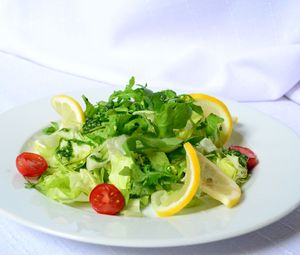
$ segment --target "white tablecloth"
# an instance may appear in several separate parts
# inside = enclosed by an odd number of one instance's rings
[[[121,0],[106,1],[58,0],[45,1],[27,0],[0,0],[0,51],[8,52],[53,68],[103,81],[121,84],[130,76],[134,75],[141,80],[164,87],[185,88],[193,89],[198,88],[208,93],[220,94],[233,99],[254,101],[274,99],[287,95],[297,102],[300,102],[300,87],[295,86],[300,79],[299,67],[300,63],[300,29],[299,22],[300,4],[299,0],[210,1],[188,0],[167,0],[163,1]]]
[[[51,255],[54,254],[58,255],[62,254],[67,255],[87,254],[91,255],[108,254],[170,254],[174,255],[185,254],[207,254],[269,254],[273,255],[278,254],[300,254],[300,207],[279,221],[269,226],[254,232],[232,239],[206,244],[184,247],[156,249],[141,249],[109,247],[87,244],[64,239],[39,232],[18,224],[0,215],[0,254],[22,255],[37,254]],[[51,70],[5,54],[0,54],[0,113],[18,105],[47,95],[73,90],[81,90],[93,87],[100,87],[101,83]],[[278,119],[291,128],[300,135],[300,106],[284,97],[276,101],[268,102],[246,103],[249,105],[269,114]]]

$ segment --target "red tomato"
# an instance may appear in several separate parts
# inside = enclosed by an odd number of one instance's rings
[[[246,155],[248,157],[247,166],[248,170],[252,170],[257,164],[258,162],[257,157],[254,152],[250,149],[245,147],[234,145],[233,145],[229,147],[229,150],[233,150],[238,151],[242,154]]]
[[[98,213],[112,215],[114,215],[121,211],[124,206],[125,202],[124,198],[122,194],[114,185],[110,184],[104,184],[99,184],[94,188],[90,194],[89,199],[90,203],[94,210]]]
[[[29,152],[23,152],[23,153],[19,155],[16,159],[16,165],[18,170],[23,176],[30,177],[36,177],[42,175],[42,173],[46,171],[48,167],[48,165],[45,159],[41,156],[37,154]]]

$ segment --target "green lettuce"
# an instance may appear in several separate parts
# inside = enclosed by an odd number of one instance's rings
[[[89,201],[89,195],[91,191],[97,184],[96,180],[92,173],[85,169],[81,169],[79,172],[73,171],[66,172],[64,171],[57,171],[50,175],[46,175],[42,176],[39,181],[33,186],[38,190],[47,196],[52,199],[63,203],[84,202]]]

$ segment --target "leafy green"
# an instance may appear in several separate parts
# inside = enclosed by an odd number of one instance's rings
[[[90,153],[91,151],[92,145],[88,142],[83,141],[76,139],[71,139],[61,138],[60,142],[56,150],[56,156],[57,158],[62,164],[66,165],[81,161],[86,159]]]
[[[206,152],[205,156],[219,167],[224,173],[235,181],[238,185],[242,185],[244,183],[248,180],[249,176],[247,168],[247,163],[248,157],[243,154],[237,151],[230,150],[224,149],[216,149],[212,151],[205,151],[202,146],[201,148],[201,143],[195,148],[201,152]],[[210,144],[208,145],[211,149],[212,148]],[[207,141],[204,142],[207,143]]]
[[[129,199],[129,200],[125,208],[122,210],[121,215],[127,216],[130,217],[142,217],[143,215],[141,211],[141,203],[140,199]]]
[[[42,131],[44,134],[49,135],[55,132],[59,129],[59,126],[57,122],[51,122],[51,125],[50,126],[43,129]]]
[[[73,149],[71,141],[62,139],[59,146],[56,151],[56,153],[59,157],[61,159],[66,159],[64,160],[69,161],[71,158],[73,154]]]
[[[88,201],[88,197],[91,190],[95,187],[97,183],[95,178],[88,170],[82,169],[78,172],[72,171],[66,172],[62,171],[58,171],[50,175],[44,175],[39,179],[38,183],[34,185],[34,189],[35,188],[50,198],[63,203],[82,202]]]
[[[189,132],[185,132],[185,140],[187,140],[192,136],[196,136],[200,132],[195,130],[200,127],[201,123],[199,121],[202,117],[203,112],[201,107],[193,103],[193,99],[187,95],[177,95],[173,90],[165,90],[154,93],[145,86],[137,85],[135,89],[135,81],[133,76],[124,90],[119,90],[112,93],[107,102],[102,101],[94,105],[91,104],[87,98],[83,96],[86,106],[85,114],[86,120],[83,126],[83,133],[94,142],[100,144],[109,138],[118,136],[124,134],[135,137],[151,133],[151,138],[167,138],[176,137],[181,138],[177,131],[185,128],[192,115],[197,117],[198,123],[194,123],[193,129],[190,129]],[[202,130],[206,127],[201,126]]]
[[[241,152],[234,150],[228,150],[224,149],[223,151],[224,155],[229,155],[238,157],[239,163],[242,167],[247,168],[248,157],[244,154],[241,153]]]
[[[151,152],[153,153],[148,153],[147,156],[150,161],[152,168],[156,170],[157,171],[162,171],[171,165],[168,158],[166,154],[167,153],[161,152]]]
[[[176,98],[176,94],[174,91],[170,90],[162,90],[164,91],[157,92],[150,95],[150,101],[149,99],[150,104],[149,105],[149,109],[154,111],[159,112],[164,105],[166,103],[175,99]]]
[[[155,152],[153,151],[162,152],[168,152],[172,151],[181,146],[182,140],[179,139],[175,137],[159,138],[152,134],[147,134],[141,135],[137,134],[129,137],[126,141],[124,145],[124,147],[128,150],[126,151],[141,152]]]
[[[89,102],[88,98],[83,95],[82,97],[86,106],[85,112],[85,116],[88,118],[93,116],[96,111],[96,108]]]
[[[205,128],[207,136],[208,137],[212,138],[215,141],[218,137],[220,131],[221,123],[223,123],[224,119],[220,117],[212,113],[208,115],[206,119],[206,128]]]
[[[165,104],[161,107],[159,112],[156,114],[154,122],[155,127],[159,137],[170,137],[174,136],[174,129],[180,129],[185,127],[187,122],[190,118],[192,113],[192,110],[189,104],[173,102],[172,101]]]

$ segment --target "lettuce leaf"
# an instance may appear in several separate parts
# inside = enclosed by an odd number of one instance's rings
[[[170,137],[174,136],[174,129],[181,129],[185,127],[192,114],[192,110],[190,105],[185,103],[181,103],[170,101],[162,106],[159,112],[155,115],[154,124],[159,137],[161,138]]]
[[[34,184],[34,188],[35,188],[50,198],[57,201],[62,203],[85,202],[89,201],[89,195],[91,191],[97,184],[95,177],[86,169],[82,169],[78,172],[74,171],[64,172],[66,171],[57,171],[50,175],[45,175],[40,178],[38,183]]]

